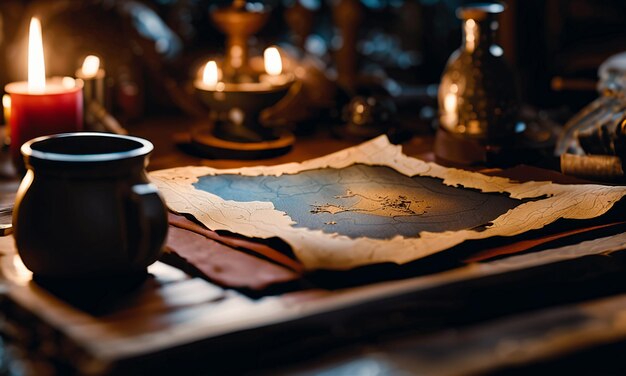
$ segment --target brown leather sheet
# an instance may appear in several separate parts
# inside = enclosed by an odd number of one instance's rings
[[[189,220],[182,216],[170,213],[169,218],[170,227],[166,244],[167,251],[176,255],[184,262],[188,263],[209,279],[222,286],[258,290],[264,289],[271,285],[298,280],[302,274],[302,266],[296,261],[266,245],[247,240],[221,235]]]

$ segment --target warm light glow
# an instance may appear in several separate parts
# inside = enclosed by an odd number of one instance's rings
[[[74,78],[65,76],[65,77],[62,78],[61,83],[64,88],[68,89],[72,89],[76,87],[76,81]]]
[[[474,51],[476,43],[477,35],[479,31],[478,26],[474,20],[470,19],[465,22],[464,28],[465,36],[465,44],[467,51],[472,52]]]
[[[38,18],[32,18],[30,23],[29,36],[28,59],[28,91],[31,93],[41,93],[45,91],[45,83],[46,79],[45,74],[45,65],[43,48],[41,24]]]
[[[203,70],[203,78],[202,80],[205,85],[213,87],[218,83],[219,78],[219,74],[216,62],[214,61],[208,61]]]
[[[479,135],[483,133],[480,124],[481,126],[480,121],[473,119],[475,120],[469,120],[467,123],[467,133],[472,134]]]
[[[10,95],[6,94],[2,97],[3,112],[5,125],[10,123],[11,111],[11,106],[12,104]]]
[[[458,121],[457,108],[457,94],[449,92],[444,95],[443,100],[443,109],[441,118],[440,118],[442,126],[449,130],[455,129]],[[457,132],[459,130],[457,126]]]
[[[240,68],[243,64],[243,48],[237,45],[235,45],[231,47],[230,52],[230,59],[231,57],[230,64],[235,68]]]
[[[279,76],[282,72],[282,62],[280,54],[277,48],[273,47],[270,47],[264,50],[264,61],[265,69],[268,75],[273,76]]]
[[[90,55],[85,58],[83,63],[81,71],[84,78],[92,78],[96,76],[100,67],[100,58],[94,55]]]
[[[18,255],[13,255],[13,274],[13,281],[21,285],[26,285],[32,278],[32,273],[23,263],[21,259]]]
[[[454,93],[449,93],[445,95],[444,100],[444,111],[449,114],[452,113],[456,112],[457,108],[457,97]]]

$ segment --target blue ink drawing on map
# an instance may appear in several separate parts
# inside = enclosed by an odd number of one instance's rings
[[[388,239],[398,235],[406,237],[418,237],[421,231],[438,232],[480,228],[523,202],[501,194],[482,193],[474,190],[444,185],[440,179],[419,176],[408,177],[388,167],[358,164],[339,169],[328,168],[304,171],[296,174],[278,176],[244,176],[236,174],[226,174],[200,177],[198,182],[194,184],[195,188],[212,193],[224,199],[242,202],[261,201],[272,202],[277,210],[285,212],[296,222],[294,226],[344,235],[354,238],[361,237]]]

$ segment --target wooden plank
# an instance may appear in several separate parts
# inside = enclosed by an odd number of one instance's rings
[[[141,292],[133,305],[124,310],[98,317],[78,310],[46,292],[15,270],[17,262],[3,263],[3,272],[11,278],[6,296],[12,304],[20,306],[54,329],[93,358],[105,364],[113,364],[124,360],[170,350],[196,343],[203,347],[212,337],[216,339],[257,328],[275,327],[278,331],[283,324],[322,315],[315,325],[335,325],[324,315],[345,310],[357,311],[364,318],[375,307],[384,311],[386,303],[377,303],[393,298],[397,299],[441,286],[461,283],[490,276],[500,275],[544,265],[620,250],[626,245],[626,233],[616,236],[594,240],[577,245],[514,257],[485,264],[473,265],[449,271],[402,281],[389,282],[328,293],[295,293],[274,297],[268,297],[255,301],[233,292],[224,293],[207,282],[186,277],[170,279],[166,284],[155,283],[152,288]],[[159,267],[155,269],[156,281],[173,271]],[[336,318],[339,322],[349,316],[337,314]],[[386,324],[382,317],[379,324]]]
[[[549,360],[594,346],[605,345],[626,340],[626,295],[621,294],[607,298],[542,310],[522,315],[516,315],[486,323],[424,336],[395,339],[347,353],[334,354],[311,361],[305,361],[294,366],[275,369],[259,374],[297,374],[303,376],[323,374],[363,374],[375,368],[380,374],[413,374],[437,376],[470,375],[489,373],[498,370]],[[512,374],[532,374],[519,371]]]

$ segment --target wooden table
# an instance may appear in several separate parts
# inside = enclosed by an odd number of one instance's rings
[[[159,262],[150,268],[152,277],[138,289],[119,297],[105,291],[94,292],[88,298],[99,303],[97,311],[79,301],[73,305],[35,283],[16,255],[11,237],[0,238],[2,280],[0,292],[1,330],[5,343],[5,364],[25,365],[39,375],[57,370],[94,374],[119,373],[138,374],[275,373],[384,374],[471,374],[501,370],[581,370],[603,355],[618,352],[626,337],[626,251],[626,234],[594,235],[587,242],[481,263],[474,263],[427,274],[332,291],[320,288],[310,288],[269,295],[253,296],[245,292],[226,289]],[[187,128],[198,121],[164,117],[130,127],[131,133],[150,139],[155,145],[150,170],[190,164],[203,164],[219,168],[302,161],[353,145],[324,134],[300,138],[291,153],[268,161],[243,161],[203,160],[180,151],[173,140],[182,138]],[[404,145],[405,153],[430,159],[430,138],[415,138]],[[606,362],[602,364],[615,371],[621,362]]]

